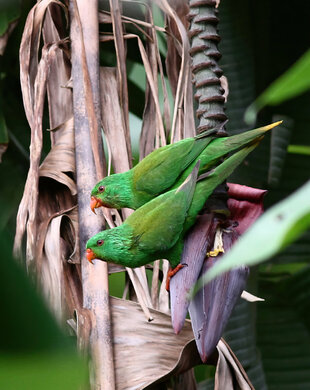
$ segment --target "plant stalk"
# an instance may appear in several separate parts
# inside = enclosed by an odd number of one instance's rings
[[[89,203],[91,190],[95,183],[104,176],[102,160],[102,143],[100,131],[100,105],[99,72],[98,2],[94,0],[90,2],[86,0],[71,0],[70,5],[72,57],[73,99],[75,134],[76,163],[79,216],[79,235],[81,259],[83,294],[83,307],[89,310],[92,321],[90,336],[90,345],[95,368],[95,389],[115,389],[115,381],[113,355],[113,340],[111,332],[111,318],[109,300],[108,277],[108,268],[106,262],[96,262],[93,266],[87,262],[85,254],[85,246],[87,239],[102,230],[103,221],[90,212]]]

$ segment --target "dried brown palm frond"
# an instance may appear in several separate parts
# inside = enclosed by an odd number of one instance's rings
[[[146,84],[140,147],[140,159],[160,146],[195,134],[190,58],[190,45],[187,34],[187,3],[180,1],[174,9],[168,0],[129,2],[143,9],[142,17],[125,14],[122,9],[126,2],[115,0],[105,1],[106,9],[97,10],[97,1],[73,0],[64,3],[57,0],[41,0],[36,3],[27,18],[20,50],[21,83],[25,109],[31,132],[30,166],[23,197],[19,208],[15,241],[15,252],[21,252],[23,239],[26,232],[26,261],[30,273],[34,270],[49,304],[60,321],[67,321],[76,331],[79,345],[85,349],[90,345],[95,371],[93,389],[155,388],[157,384],[182,373],[184,382],[195,388],[193,373],[187,370],[200,362],[189,321],[179,336],[172,332],[168,294],[164,288],[168,262],[164,259],[160,270],[160,260],[154,263],[151,287],[148,282],[145,267],[126,270],[138,302],[108,298],[108,273],[125,272],[123,268],[108,266],[101,261],[92,267],[85,259],[85,240],[101,230],[106,222],[110,228],[120,224],[130,211],[105,210],[96,216],[91,213],[89,206],[90,191],[94,184],[113,168],[114,172],[124,172],[132,166],[132,152],[129,123],[129,106],[131,98],[128,94],[126,62],[128,40],[136,43],[145,71]],[[222,389],[227,381],[238,383],[240,389],[246,389],[247,378],[229,349],[220,343],[217,364],[216,389]],[[114,42],[116,60],[114,67],[99,67],[99,40],[104,50],[107,42]],[[165,74],[157,37],[158,32],[166,34],[169,51],[166,61],[168,81]],[[158,5],[166,18],[166,28],[154,25],[153,8]],[[51,150],[42,161],[43,137],[50,138]],[[46,131],[42,126],[45,106],[48,110],[50,132]],[[102,148],[101,126],[108,148],[107,167]],[[168,97],[169,82],[174,98],[172,111]],[[98,31],[99,22],[109,32]]]

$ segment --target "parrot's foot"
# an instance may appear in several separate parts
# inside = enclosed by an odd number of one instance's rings
[[[173,269],[170,267],[168,272],[167,275],[166,285],[166,289],[169,293],[170,289],[170,281],[171,279],[178,271],[184,267],[187,267],[188,265],[184,263],[180,263],[174,268]]]

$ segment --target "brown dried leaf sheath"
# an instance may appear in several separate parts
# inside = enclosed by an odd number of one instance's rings
[[[154,0],[165,13],[166,17],[172,19],[176,26],[181,38],[181,42],[178,41],[178,37],[174,38],[176,49],[180,51],[181,61],[175,96],[175,104],[172,124],[171,133],[171,141],[175,142],[189,135],[187,134],[193,135],[195,131],[194,122],[194,114],[192,101],[191,82],[190,61],[190,57],[189,53],[190,47],[186,29],[179,16],[167,0]],[[184,120],[182,117],[184,114]]]
[[[29,266],[35,258],[35,251],[37,235],[37,222],[38,192],[39,164],[41,156],[42,144],[42,121],[45,91],[46,87],[46,80],[48,76],[48,70],[50,62],[53,61],[55,54],[58,49],[57,45],[53,45],[48,48],[42,48],[42,56],[39,65],[35,83],[34,104],[34,109],[31,115],[31,127],[30,166],[23,196],[19,209],[17,219],[17,227],[15,241],[15,251],[19,252],[26,224],[27,224],[27,262]]]
[[[49,153],[40,166],[39,171],[40,177],[48,177],[68,187],[72,195],[76,195],[77,193],[76,185],[73,179],[67,173],[75,173],[75,164],[74,141],[74,127],[73,118],[70,118],[67,122],[62,125],[53,133],[57,133],[57,137],[56,142]]]
[[[222,338],[218,344],[217,348],[219,355],[216,369],[215,380],[215,385],[214,390],[230,389],[235,390],[255,390],[243,368],[237,358],[232,351],[226,342]]]
[[[65,26],[63,26],[63,9],[57,5],[51,4],[47,9],[45,16],[43,28],[43,37],[45,43],[62,41],[61,48],[63,48],[56,53],[55,59],[50,66],[49,76],[47,82],[47,96],[50,127],[55,128],[67,121],[72,117],[72,90],[65,87],[71,76],[71,70],[69,46],[69,40],[65,39],[66,37]],[[57,132],[53,132],[51,135],[52,145],[60,134]],[[66,19],[68,17],[65,12]]]
[[[106,92],[101,95],[101,102],[102,122],[104,131],[111,155],[113,165],[115,172],[123,172],[129,169],[129,158],[127,153],[124,123],[117,86],[117,77],[115,68],[110,68],[102,67],[100,70],[100,78],[101,90]],[[132,270],[127,268],[127,271],[135,289],[138,299],[146,314],[147,318],[152,318],[146,306],[152,306],[151,300],[148,287],[146,275],[144,267]],[[130,210],[123,210],[125,217],[132,211]],[[114,270],[118,269],[115,265]]]
[[[125,46],[123,38],[123,30],[122,23],[120,6],[119,1],[109,0],[110,7],[111,11],[113,30],[113,35],[117,60],[117,66],[118,84],[119,96],[123,112],[124,124],[125,135],[127,150],[128,154],[130,158],[128,162],[131,168],[132,164],[132,159],[131,146],[129,124],[129,110],[128,93],[127,80],[126,63],[126,59]]]
[[[161,382],[172,376],[181,374],[201,362],[196,348],[189,320],[185,322],[185,326],[179,335],[175,335],[171,327],[170,316],[159,311],[151,310],[154,321],[146,322],[143,312],[138,304],[130,301],[112,298],[111,302],[113,323],[114,347],[114,354],[116,374],[116,386],[117,390],[134,389],[151,389],[154,384]],[[219,356],[216,371],[216,381],[215,390],[229,389],[254,390],[247,376],[238,360],[222,338],[217,347]],[[211,357],[213,361],[217,359],[217,354]],[[234,384],[230,387],[225,387],[227,383]]]
[[[189,355],[187,344],[192,342],[193,338],[191,327],[189,322],[186,323],[181,334],[177,336],[172,332],[170,316],[159,311],[151,310],[152,315],[155,319],[151,322],[147,322],[139,305],[133,302],[114,298],[111,300],[112,306],[113,327],[114,341],[114,349],[117,389],[120,390],[133,388],[138,389],[142,389],[168,375],[173,371],[176,373],[189,368],[193,365],[194,360],[194,356]],[[195,357],[199,361],[198,354]]]

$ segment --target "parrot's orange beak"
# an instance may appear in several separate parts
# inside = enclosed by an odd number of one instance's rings
[[[90,205],[92,211],[96,214],[95,209],[99,207],[103,206],[102,202],[97,198],[93,196],[91,196],[91,200]]]
[[[93,264],[92,260],[96,258],[96,256],[92,250],[88,248],[87,250],[86,248],[86,257],[88,261],[92,264]]]

